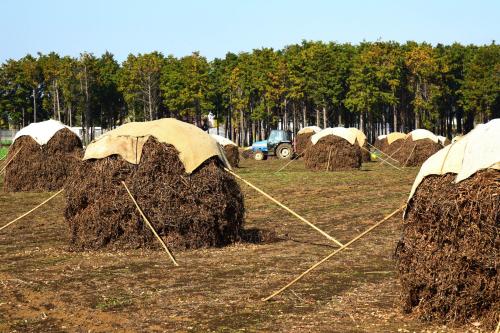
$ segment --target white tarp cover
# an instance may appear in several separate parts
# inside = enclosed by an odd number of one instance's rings
[[[379,140],[382,140],[386,138],[388,136],[386,135],[380,135],[376,138]]]
[[[400,139],[404,139],[408,136],[404,133],[400,132],[392,132],[387,135],[387,141],[389,145],[396,141]]]
[[[447,138],[443,136],[437,136],[440,144],[442,144],[444,147],[445,143],[445,142]]]
[[[354,144],[357,138],[356,134],[352,131],[346,128],[342,127],[336,127],[334,128],[326,128],[315,134],[311,137],[311,142],[312,140],[313,146],[315,144],[322,138],[329,135],[334,135],[345,139],[352,145]]]
[[[32,123],[18,131],[14,137],[14,141],[22,136],[29,136],[35,140],[39,145],[43,145],[47,144],[50,139],[60,130],[65,128],[71,131],[79,137],[77,132],[74,131],[74,130],[58,121],[52,119],[45,121],[36,123]]]
[[[429,175],[442,175],[448,173],[453,173],[457,174],[455,181],[457,183],[471,176],[479,170],[490,168],[500,170],[500,119],[494,119],[483,126],[479,126],[463,137],[459,140],[445,147],[430,157],[422,166],[416,178],[410,193],[409,200],[412,197],[415,191],[424,178]]]
[[[365,143],[366,139],[366,135],[360,130],[357,128],[347,128],[351,131],[356,134],[357,141],[360,147],[363,147]]]
[[[436,143],[440,142],[439,141],[438,137],[436,135],[429,131],[425,129],[415,129],[408,134],[412,136],[412,140],[415,141],[423,139],[429,139]]]
[[[221,146],[232,145],[237,146],[234,142],[229,139],[224,137],[220,135],[214,134],[210,134]]]
[[[302,134],[309,133],[313,133],[311,132],[317,133],[321,131],[321,128],[317,126],[306,126],[298,131],[297,135]]]
[[[91,159],[100,159],[115,154],[119,155],[127,161],[134,164],[138,164],[141,159],[143,146],[151,135],[160,142],[173,145],[179,152],[179,158],[184,165],[185,171],[189,174],[193,172],[197,167],[212,156],[218,156],[225,166],[230,169],[230,167],[220,145],[208,134],[194,125],[171,118],[158,119],[160,120],[144,122],[133,122],[125,124],[111,131],[107,132],[90,143],[85,151],[84,160]]]

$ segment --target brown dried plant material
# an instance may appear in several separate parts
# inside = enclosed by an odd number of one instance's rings
[[[239,155],[239,150],[237,146],[233,145],[225,145],[223,148],[226,157],[232,168],[233,167],[238,167],[240,158]]]
[[[170,248],[181,249],[223,246],[240,240],[244,222],[244,203],[241,190],[235,179],[222,169],[222,164],[217,157],[208,159],[190,175],[186,174],[184,167],[178,156],[178,151],[171,145],[160,143],[153,136],[144,144],[141,162],[137,165],[132,164],[115,155],[101,159],[84,161],[66,187],[66,200],[65,216],[70,232],[70,250],[91,250],[105,248],[121,249],[128,248],[157,248],[158,244],[152,233],[144,223],[121,183],[125,182],[155,229]]]
[[[459,325],[478,321],[482,323],[481,327],[494,328],[497,323],[500,310],[500,239],[499,235],[500,219],[500,170],[484,170],[457,184],[453,182],[456,174],[434,175],[426,177],[417,189],[408,206],[404,221],[402,237],[396,249],[397,267],[402,288],[402,301],[404,310],[426,320]]]
[[[410,167],[421,166],[427,159],[438,151],[444,147],[440,143],[436,143],[429,139],[424,139],[413,141],[410,134],[406,139],[397,140],[390,145],[387,151],[388,154],[399,162],[403,166]]]
[[[309,133],[305,133],[299,134],[297,135],[296,140],[295,152],[298,156],[302,156],[302,155],[307,148],[308,146],[312,145],[311,138],[315,133],[313,132],[307,132]]]
[[[67,129],[61,129],[46,144],[41,146],[33,139],[29,136],[22,136],[15,140],[8,153],[7,160],[19,152],[8,165],[5,171],[4,191],[13,192],[31,191],[35,192],[54,191],[63,188],[66,181],[81,162],[83,154],[82,144],[77,135]]]
[[[310,146],[307,150],[304,157],[305,165],[308,169],[320,171],[336,171],[358,169],[361,167],[361,161],[362,159],[361,150],[356,141],[352,146],[347,140],[340,137],[332,135],[329,135],[322,138],[315,144]]]

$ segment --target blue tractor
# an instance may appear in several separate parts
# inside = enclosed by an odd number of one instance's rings
[[[280,159],[290,159],[293,154],[293,149],[291,137],[291,133],[287,131],[281,130],[272,130],[267,140],[260,141],[254,142],[250,149],[254,152],[254,160],[263,160],[267,158],[267,156],[276,156]]]

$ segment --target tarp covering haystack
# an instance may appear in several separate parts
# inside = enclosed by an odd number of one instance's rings
[[[444,146],[439,142],[439,138],[430,131],[423,129],[416,129],[408,134],[403,141],[397,140],[400,142],[400,146],[394,143],[390,144],[387,152],[390,156],[398,161],[401,165],[410,167],[415,166],[421,166],[428,158],[441,149]]]
[[[230,168],[220,145],[205,132],[193,125],[169,118],[148,122],[126,124],[100,137],[87,146],[83,162],[66,188],[67,204],[65,210],[65,217],[70,229],[70,248],[77,250],[108,248],[157,248],[153,234],[145,224],[121,182],[125,183],[156,231],[161,235],[169,247],[178,249],[222,246],[240,240],[244,219],[244,201],[239,185],[223,167]]]
[[[500,240],[499,236],[500,218],[500,135],[500,119],[496,119],[481,127],[473,130],[459,141],[447,146],[428,159],[423,165],[414,183],[405,213],[402,237],[396,249],[397,266],[402,287],[402,297],[404,310],[417,315],[422,319],[454,324],[477,323],[482,328],[493,328],[497,324],[500,311]]]
[[[239,161],[240,159],[238,146],[232,141],[231,140],[219,135],[215,134],[210,134],[223,148],[226,157],[228,161],[232,167],[238,167],[239,165]]]
[[[327,128],[315,134],[311,138],[311,146],[306,150],[304,158],[305,165],[308,169],[320,171],[335,171],[359,169],[362,162],[361,150],[357,140],[356,134],[346,128],[337,127],[335,128]]]
[[[321,131],[321,128],[317,126],[307,126],[298,131],[296,138],[295,145],[295,152],[298,156],[302,156],[309,145],[311,145],[311,140],[310,140],[313,135]]]
[[[371,161],[370,151],[368,145],[368,141],[365,134],[360,130],[356,128],[347,128],[356,135],[357,142],[360,147],[361,151],[362,158],[362,162],[367,162]]]
[[[375,139],[374,147],[382,152],[387,153],[391,150],[393,152],[397,150],[400,146],[400,144],[404,141],[399,141],[405,139],[407,135],[405,133],[397,132],[393,132],[386,135],[382,135],[378,136],[376,140]]]
[[[83,155],[82,143],[78,135],[69,128],[58,121],[50,120],[42,122],[33,123],[20,130],[15,136],[7,157],[6,161],[10,161],[5,170],[4,190],[9,192],[26,191],[33,191],[38,192],[59,190],[63,187],[67,179],[80,162]]]

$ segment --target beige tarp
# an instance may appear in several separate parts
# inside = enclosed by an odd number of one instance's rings
[[[226,145],[230,145],[237,146],[236,143],[235,143],[229,139],[224,137],[220,135],[214,134],[210,134],[210,136],[216,140],[221,146],[225,147]]]
[[[225,166],[230,168],[220,145],[209,135],[197,127],[193,125],[171,118],[165,118],[163,119],[146,122],[133,122],[125,124],[115,129],[104,134],[89,144],[85,151],[84,160],[91,159],[99,159],[115,154],[119,155],[127,161],[134,164],[138,164],[141,160],[142,150],[143,146],[151,135],[161,142],[173,145],[179,152],[179,157],[184,166],[187,174],[191,173],[206,160],[213,156],[218,156]]]
[[[321,131],[321,128],[317,126],[307,126],[298,131],[297,135],[301,134],[310,133],[317,133]]]
[[[311,142],[312,140],[313,146],[315,144],[322,138],[329,135],[334,135],[345,139],[352,145],[354,144],[357,138],[355,133],[348,129],[343,127],[337,127],[333,128],[326,128],[315,134],[311,137]]]
[[[358,143],[360,147],[363,147],[365,143],[366,139],[366,135],[360,130],[357,128],[348,128],[351,132],[355,133],[357,140]]]
[[[429,139],[436,143],[440,142],[439,141],[438,137],[436,135],[429,131],[425,129],[415,129],[408,134],[412,136],[412,140],[415,141],[423,139]]]
[[[469,177],[481,169],[491,168],[500,170],[500,119],[495,119],[482,126],[477,127],[459,140],[445,147],[429,158],[422,166],[417,176],[410,193],[409,200],[421,182],[426,176],[435,174],[440,175],[448,173],[452,173],[456,174],[455,182],[459,182]]]
[[[391,144],[395,141],[400,139],[404,139],[408,136],[404,133],[398,132],[392,132],[387,135],[387,141],[389,145]]]

